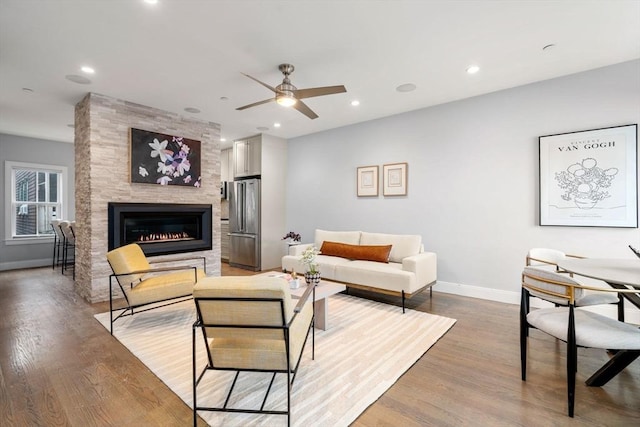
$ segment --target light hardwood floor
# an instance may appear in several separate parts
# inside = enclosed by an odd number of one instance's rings
[[[566,395],[564,345],[537,331],[531,333],[527,383],[520,380],[517,306],[433,292],[433,300],[426,292],[407,301],[410,308],[459,319],[456,325],[382,396],[354,422],[354,426],[629,426],[640,425],[640,360],[634,363],[603,388],[586,387],[584,380],[607,360],[606,352],[592,349],[579,349],[575,419],[566,416]],[[93,318],[93,314],[108,310],[108,303],[90,305],[74,293],[72,279],[48,268],[0,272],[0,426],[186,426],[192,423],[192,411],[136,358],[121,345]],[[354,291],[353,295],[364,296],[398,304],[398,299]],[[251,274],[223,264],[223,275]]]

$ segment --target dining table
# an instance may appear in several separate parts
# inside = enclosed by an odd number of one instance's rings
[[[588,258],[580,258],[578,259],[568,259],[558,262],[558,266],[562,269],[573,274],[603,281],[613,288],[618,289],[637,289],[639,293],[620,293],[623,297],[640,310],[640,259],[610,259]],[[640,356],[640,350],[620,350],[615,352],[608,362],[589,378],[585,381],[587,385],[597,387],[605,384]],[[624,322],[624,311],[623,304],[618,304],[618,319]]]

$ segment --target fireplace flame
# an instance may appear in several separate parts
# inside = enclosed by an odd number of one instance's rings
[[[145,235],[140,236],[137,241],[140,242],[164,242],[171,241],[190,240],[194,239],[188,233],[184,232],[176,232],[174,233],[152,233]]]

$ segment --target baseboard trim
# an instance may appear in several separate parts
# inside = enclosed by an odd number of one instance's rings
[[[51,266],[52,261],[50,257],[47,259],[40,259],[19,261],[9,262],[0,263],[0,271],[14,270],[19,269],[34,268],[38,267]]]
[[[459,284],[442,281],[437,281],[436,285],[432,286],[434,291],[475,298],[517,305],[519,305],[521,296],[520,289],[517,291],[507,291],[470,285]],[[636,324],[640,324],[640,312],[627,301],[625,303],[625,322]],[[617,318],[617,307],[613,305],[601,305],[594,307],[589,307],[588,310],[614,318]],[[538,308],[551,307],[552,304],[544,302],[534,297],[531,301],[531,306]]]

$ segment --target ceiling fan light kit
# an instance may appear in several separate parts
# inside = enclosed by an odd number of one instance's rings
[[[294,108],[311,119],[315,119],[319,116],[309,108],[301,99],[346,92],[346,88],[341,85],[302,89],[298,89],[290,83],[289,75],[294,71],[295,67],[290,64],[280,64],[278,68],[284,75],[284,79],[280,85],[273,87],[247,74],[242,73],[247,77],[267,88],[275,93],[275,98],[271,98],[243,106],[235,110],[243,110],[270,102],[275,100],[280,105]]]
[[[290,107],[296,104],[298,102],[297,101],[291,92],[287,92],[289,93],[280,93],[276,94],[276,102],[280,105],[284,106],[285,107]]]

